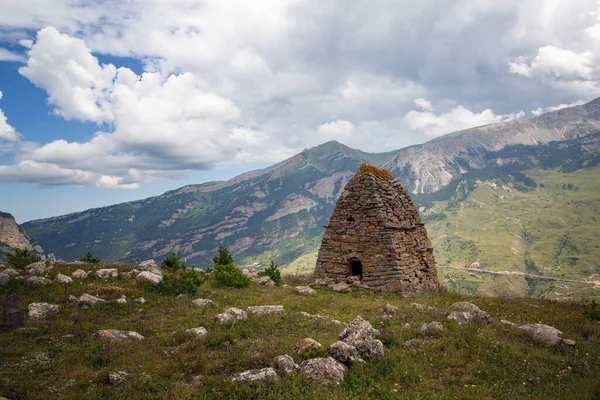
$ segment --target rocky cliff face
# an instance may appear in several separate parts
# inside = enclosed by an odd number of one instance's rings
[[[513,145],[530,145],[535,146],[555,141],[562,141],[583,137],[600,129],[600,98],[584,105],[562,109],[532,119],[494,124],[470,129],[450,134],[421,145],[401,149],[381,167],[391,171],[394,176],[398,176],[405,187],[414,194],[435,192],[448,185],[452,179],[469,171],[486,167],[489,162],[488,155]]]
[[[12,215],[8,213],[0,212],[0,242],[14,249],[29,250],[35,249],[25,231],[19,226]]]

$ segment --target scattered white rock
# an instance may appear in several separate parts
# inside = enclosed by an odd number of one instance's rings
[[[336,319],[331,318],[329,317],[323,316],[319,314],[311,314],[307,312],[301,311],[299,314],[306,317],[311,318],[321,319],[329,321],[335,324],[340,325],[342,324],[342,322]]]
[[[330,386],[339,385],[341,381],[343,381],[347,367],[330,356],[326,358],[316,358],[307,360],[301,363],[299,366],[300,371],[305,374],[309,382]]]
[[[52,283],[49,279],[43,277],[37,276],[32,276],[26,280],[30,284],[35,285],[39,285],[44,286],[48,285]]]
[[[455,309],[462,310],[458,312],[456,311],[450,313],[447,318],[457,321],[461,325],[470,323],[474,322],[491,323],[493,318],[486,312],[479,309],[475,304],[467,302],[460,302],[454,303],[451,307]]]
[[[8,275],[12,278],[18,276],[19,276],[19,274],[15,269],[11,268],[8,268],[4,270],[1,272]]]
[[[262,316],[270,314],[283,313],[284,313],[284,310],[283,305],[266,305],[264,306],[252,306],[248,307],[248,311],[258,316]]]
[[[500,322],[501,324],[513,327],[515,327],[518,325],[510,321],[502,319],[501,321],[500,319]]]
[[[116,303],[121,304],[126,304],[127,302],[126,298],[120,298],[116,300]]]
[[[259,285],[270,286],[275,286],[275,282],[271,280],[271,278],[267,276],[262,276],[264,277],[261,277],[253,279],[253,282],[259,284]]]
[[[78,269],[73,272],[72,273],[71,275],[73,278],[80,279],[86,278],[88,274],[87,272],[81,269]]]
[[[563,332],[551,326],[546,325],[542,324],[528,324],[518,327],[517,329],[527,332],[530,335],[535,338],[543,341],[551,345],[565,344],[566,345],[573,346],[577,343],[575,341],[568,339],[563,339]]]
[[[442,322],[434,321],[427,324],[423,324],[420,328],[421,333],[427,335],[432,334],[443,331],[444,329]]]
[[[97,304],[102,304],[106,303],[106,300],[97,297],[86,293],[85,293],[78,297],[71,295],[69,296],[69,300],[74,302],[86,304],[92,306],[96,305]]]
[[[286,355],[277,356],[275,359],[275,363],[277,371],[282,375],[290,376],[294,370],[299,368],[297,364],[294,361],[292,357],[286,354]]]
[[[263,382],[278,381],[278,376],[273,368],[269,367],[269,368],[258,369],[250,370],[238,373],[232,376],[232,382],[247,382],[256,381]]]
[[[339,282],[329,287],[334,291],[339,292],[341,292],[350,290],[350,285],[345,282]]]
[[[32,319],[42,320],[54,316],[60,312],[60,306],[43,302],[44,303],[32,303],[28,305],[28,317]]]
[[[95,272],[94,274],[97,278],[102,279],[117,278],[118,276],[118,270],[116,269],[100,269],[96,271]]]
[[[203,327],[199,327],[195,328],[187,329],[186,331],[190,336],[199,337],[206,335],[208,333],[206,329]]]
[[[114,342],[127,342],[140,341],[144,340],[144,337],[138,333],[133,331],[129,331],[112,329],[107,329],[105,330],[100,330],[95,333],[100,337]]]
[[[383,309],[383,312],[386,314],[391,314],[389,315],[399,312],[400,309],[397,307],[388,303]]]
[[[205,307],[211,306],[215,306],[216,305],[215,302],[209,299],[204,299],[200,298],[192,301],[192,303],[198,306]]]
[[[160,275],[147,271],[142,271],[138,275],[137,274],[136,281],[143,282],[147,281],[155,284],[160,282],[162,279],[162,275]]]
[[[65,275],[59,273],[55,278],[55,282],[62,284],[68,284],[73,283],[73,280],[69,277]]]
[[[432,311],[433,309],[433,307],[424,305],[422,304],[416,303],[412,303],[411,306],[413,308],[415,308],[419,310]]]
[[[46,267],[45,262],[41,261],[40,261],[28,265],[24,267],[23,268],[26,273],[31,276],[43,276],[46,271]]]
[[[236,308],[230,308],[225,311],[215,316],[215,320],[220,323],[223,324],[231,321],[247,319],[247,313],[240,309]]]
[[[146,300],[142,297],[140,297],[134,300],[134,301],[139,303],[141,304],[145,304],[146,302]]]
[[[153,274],[162,275],[162,272],[157,264],[154,260],[150,259],[148,260],[143,261],[137,265],[139,271],[147,271],[153,273]]]
[[[123,371],[118,371],[114,372],[110,372],[108,376],[109,380],[110,385],[117,385],[122,383],[126,380],[133,376],[131,375],[133,374]]]
[[[307,286],[298,286],[293,289],[297,292],[297,293],[305,295],[315,295],[316,293],[317,292],[313,289]]]

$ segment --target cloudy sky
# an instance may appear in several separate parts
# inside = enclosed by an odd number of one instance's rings
[[[425,141],[467,127],[533,116],[572,104],[580,104],[600,96],[600,0],[516,0],[253,0],[3,0],[0,4],[0,210],[12,213],[20,222],[153,195],[191,183],[230,178],[246,170],[267,166],[307,148],[334,139],[364,151],[383,152]]]

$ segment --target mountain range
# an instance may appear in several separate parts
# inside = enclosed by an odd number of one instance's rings
[[[408,189],[420,210],[433,243],[440,276],[445,284],[458,290],[478,293],[559,297],[592,294],[600,284],[599,247],[596,240],[600,235],[600,166],[600,98],[584,105],[562,109],[531,119],[493,124],[453,133],[425,143],[386,153],[373,154],[350,148],[334,141],[306,150],[269,168],[249,172],[229,180],[186,186],[155,197],[24,223],[23,227],[46,251],[64,259],[77,259],[89,251],[104,261],[135,262],[150,258],[160,260],[173,251],[197,267],[207,267],[218,246],[227,246],[241,265],[274,261],[286,266],[286,271],[312,269],[323,230],[344,187],[363,161],[387,169]]]

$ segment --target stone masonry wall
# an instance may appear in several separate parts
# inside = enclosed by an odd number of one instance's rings
[[[317,260],[315,275],[317,279],[328,278],[341,282],[351,275],[350,261],[356,259],[362,262],[362,284],[377,290],[399,292],[412,292],[438,289],[438,283],[432,246],[414,204],[407,193],[397,180],[380,177],[368,172],[363,173],[359,171],[347,185],[337,203],[329,223],[325,231]]]

